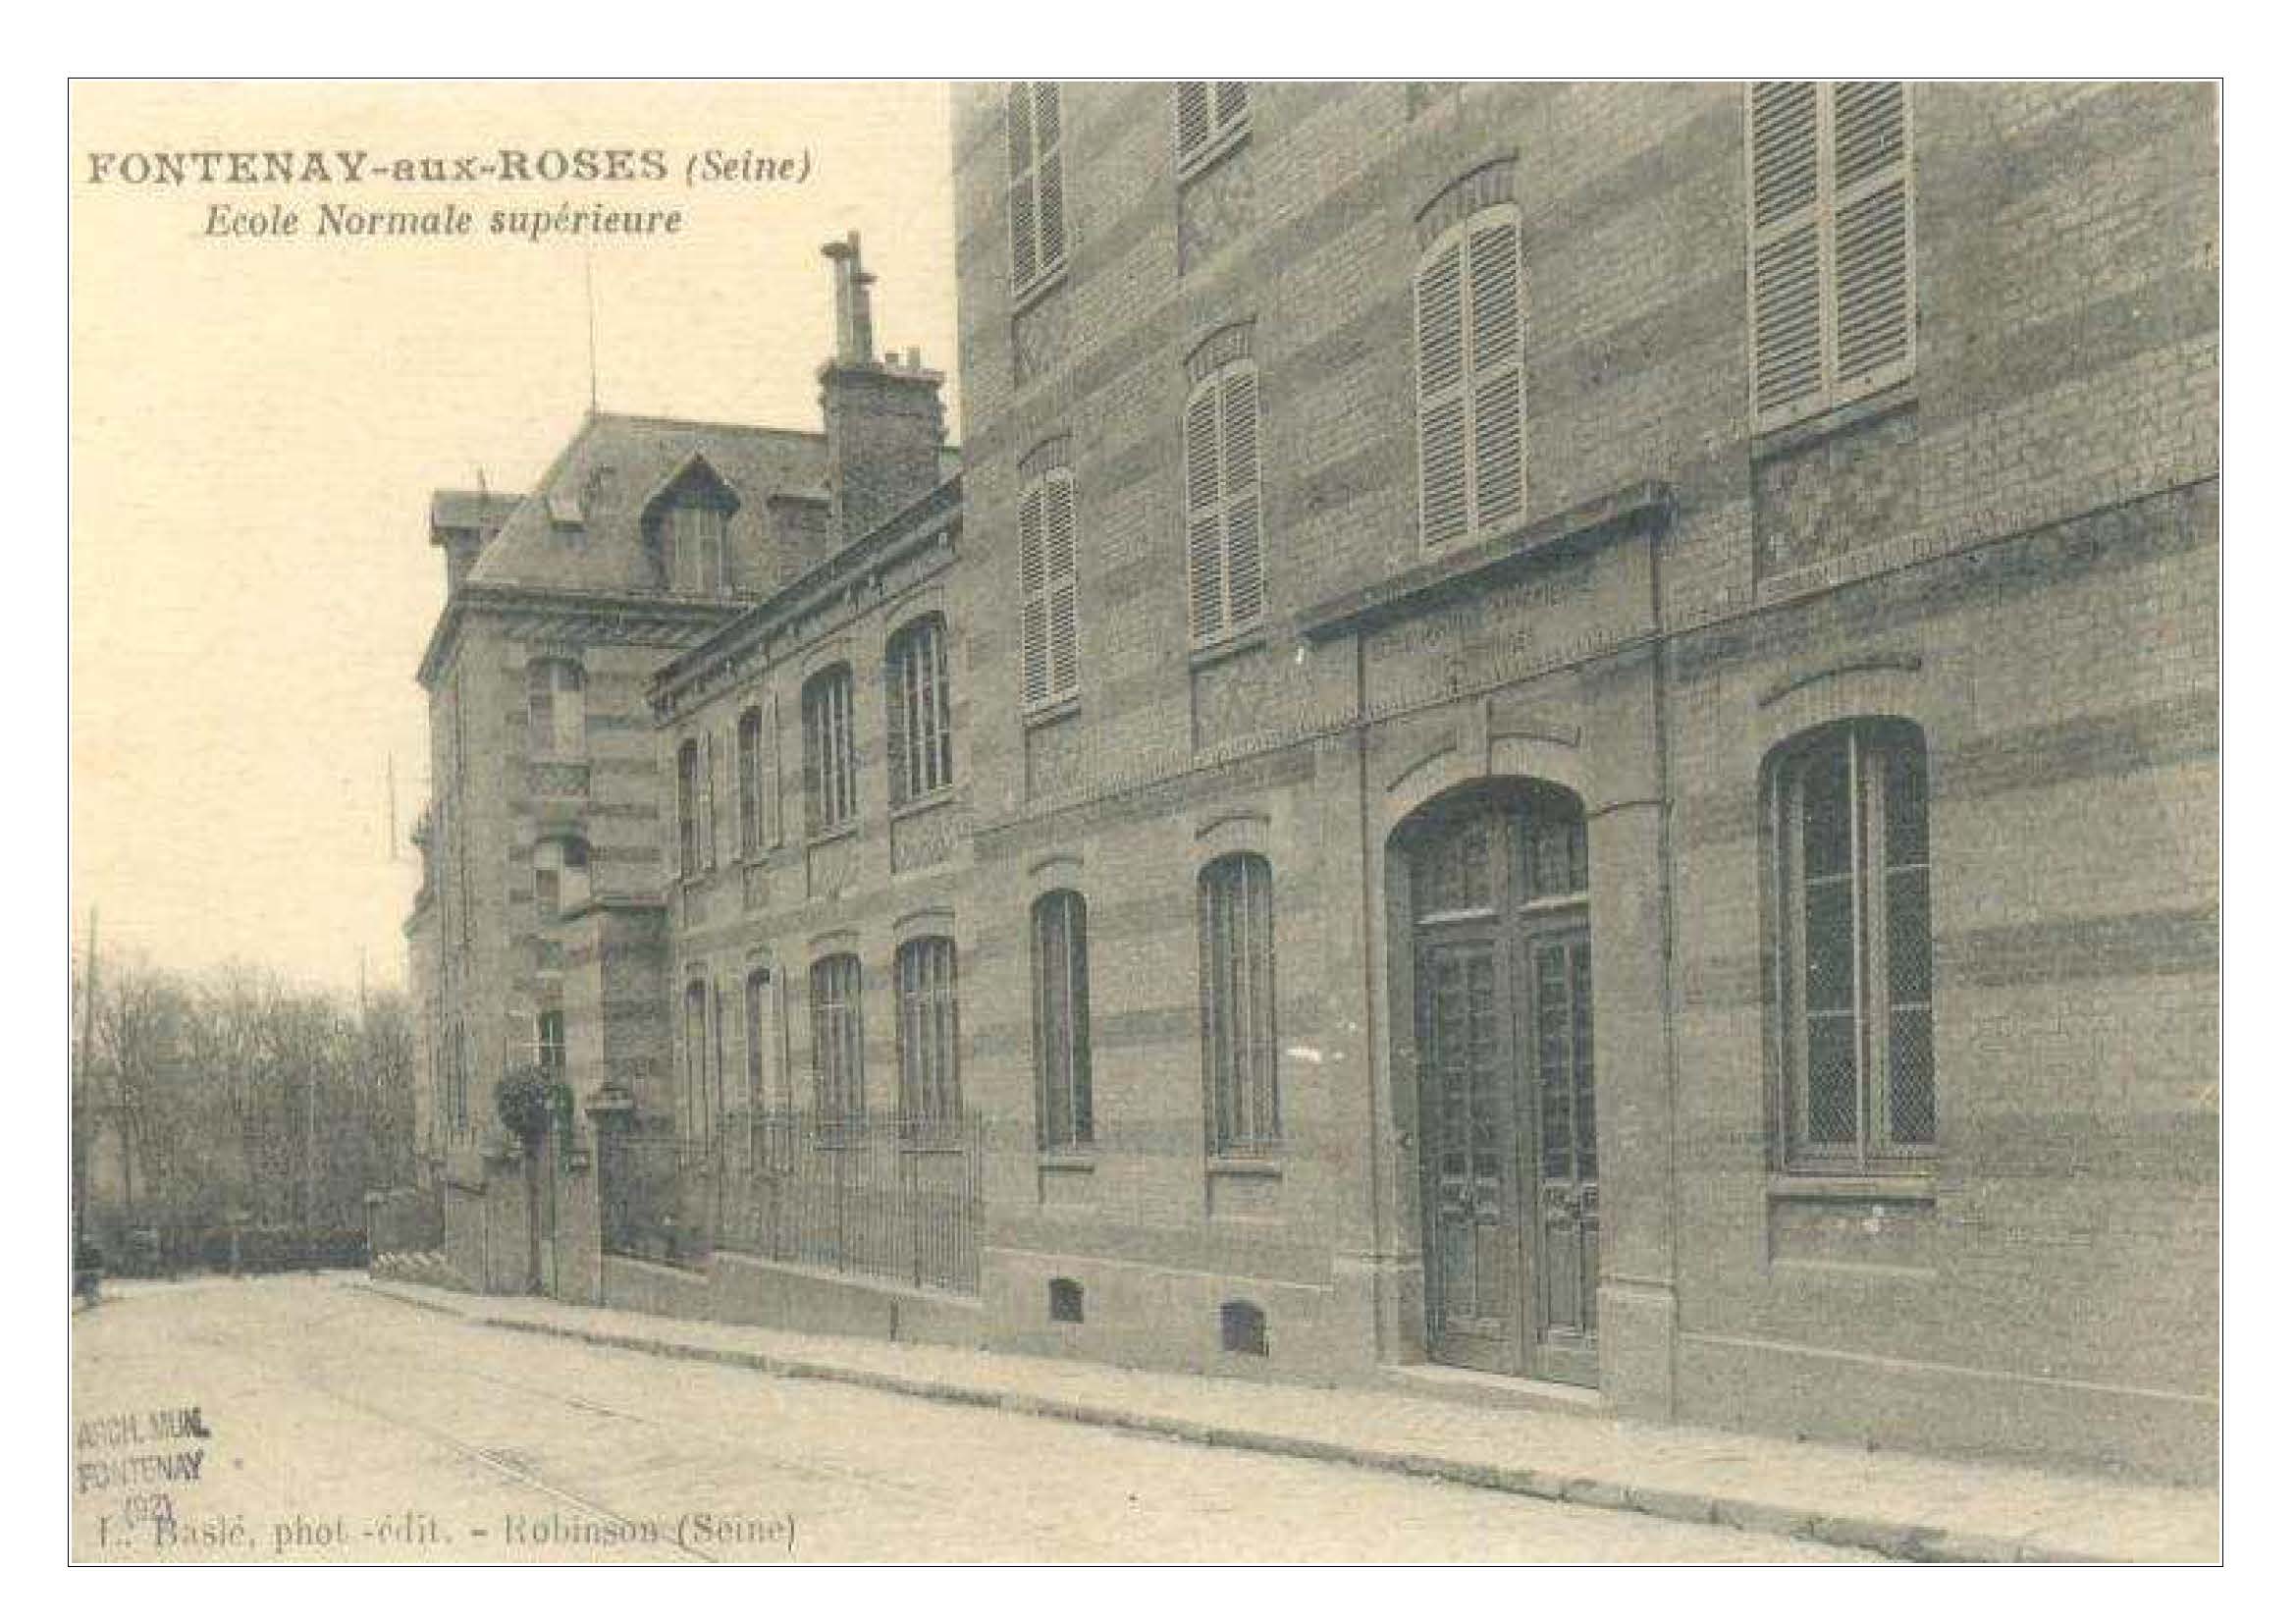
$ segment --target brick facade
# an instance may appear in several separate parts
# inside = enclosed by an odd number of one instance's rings
[[[859,956],[868,1086],[897,1074],[891,967],[902,942],[927,934],[956,943],[963,1098],[986,1121],[978,1297],[893,1300],[892,1328],[1132,1363],[1365,1382],[1457,1358],[1458,1258],[1439,1257],[1441,1087],[1426,951],[1472,921],[1430,915],[1414,862],[1474,807],[1573,806],[1584,822],[1585,891],[1495,948],[1503,967],[1571,931],[1592,956],[1585,1197],[1522,1163],[1497,1199],[1525,1236],[1514,1325],[1489,1331],[1508,1374],[1592,1381],[1614,1413],[2208,1476],[2216,1435],[2216,156],[2214,95],[2197,86],[1908,85],[1910,374],[1757,435],[1749,403],[1748,121],[1736,85],[1252,85],[1244,133],[1180,170],[1170,85],[1062,86],[1063,268],[1013,294],[1005,89],[954,91],[964,480],[943,487],[826,554],[818,512],[761,602],[617,667],[661,810],[652,880],[658,934],[600,911],[562,947],[595,1010],[568,1022],[574,1066],[642,1112],[673,1113],[682,988],[698,982],[730,1011],[761,970],[772,989],[764,1100],[803,1102],[816,1071],[806,974],[825,955]],[[1919,740],[1926,766],[1929,1138],[1903,1159],[1813,1173],[1791,1155],[1780,750],[1877,719]],[[1421,546],[1414,278],[1445,224],[1496,206],[1519,222],[1522,516],[1440,552]],[[1245,330],[1254,374],[1264,615],[1211,647],[1191,640],[1183,417],[1204,341]],[[1278,1146],[1237,1157],[1211,1143],[1201,875],[1239,854],[1267,864]],[[1031,903],[1072,890],[1088,903],[1092,1141],[1041,1150]],[[1078,693],[1031,712],[1024,702],[1023,494],[1055,462],[1074,478]],[[922,614],[945,622],[955,733],[953,785],[896,813],[886,773],[887,644]],[[771,719],[772,838],[740,851],[729,786],[712,858],[681,874],[671,810],[681,745],[709,738],[724,764],[750,707]],[[827,838],[806,830],[801,709],[807,679],[839,663],[851,670],[859,816]],[[1587,1337],[1561,1334],[1547,1223],[1568,1209],[1599,1232]],[[687,1291],[768,1317],[827,1287],[751,1272]],[[1554,1144],[1527,1069],[1513,1077],[1519,1142]],[[518,662],[464,636],[458,670],[507,684]],[[869,377],[930,417],[913,359]],[[723,1070],[746,1077],[745,1033],[727,1016]],[[1518,1009],[1523,1068],[1549,1038]],[[873,484],[844,513],[901,506]]]

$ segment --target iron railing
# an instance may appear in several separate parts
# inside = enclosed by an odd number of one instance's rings
[[[944,1119],[887,1115],[851,1116],[792,1109],[727,1116],[707,1144],[669,1134],[625,1131],[610,1136],[601,1150],[603,1241],[610,1252],[687,1267],[701,1267],[719,1249],[794,1265],[968,1294],[979,1292],[985,1129],[976,1111]]]

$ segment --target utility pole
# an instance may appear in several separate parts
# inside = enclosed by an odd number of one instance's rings
[[[73,1181],[75,1250],[85,1229],[86,1191],[88,1163],[88,1101],[97,990],[97,915],[91,903],[83,994],[82,1026],[79,1061],[74,1070]]]

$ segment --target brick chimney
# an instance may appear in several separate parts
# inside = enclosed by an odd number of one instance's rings
[[[859,237],[856,231],[821,249],[832,263],[835,280],[836,352],[818,372],[828,448],[831,546],[840,547],[856,541],[934,489],[940,483],[940,458],[945,428],[940,394],[942,374],[921,368],[914,348],[905,362],[897,354],[876,359],[869,290],[875,278],[863,268]]]

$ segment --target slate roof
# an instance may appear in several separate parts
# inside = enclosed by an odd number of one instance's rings
[[[472,583],[532,586],[608,593],[658,593],[657,575],[645,546],[640,517],[648,505],[698,454],[740,500],[729,530],[738,595],[763,595],[781,565],[772,557],[766,524],[767,498],[779,494],[826,499],[826,440],[820,433],[592,412],[533,490],[521,499],[470,568]],[[576,513],[579,524],[561,521]]]

